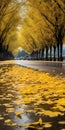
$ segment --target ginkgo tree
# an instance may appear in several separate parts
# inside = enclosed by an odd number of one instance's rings
[[[3,49],[3,45],[6,46],[9,44],[9,40],[11,45],[12,45],[12,41],[11,39],[14,35],[11,37],[13,30],[16,35],[17,30],[18,31],[18,33],[17,37],[19,42],[18,41],[18,45],[15,41],[14,43],[14,49],[16,48],[15,45],[18,47],[19,46],[20,46],[30,54],[35,53],[41,52],[41,57],[44,57],[44,51],[46,51],[46,58],[48,61],[48,50],[50,50],[50,59],[52,59],[52,48],[53,46],[54,54],[54,59],[55,61],[56,51],[57,49],[58,60],[62,60],[62,52],[63,40],[65,36],[65,4],[64,0],[47,0],[49,1],[43,0],[22,0],[9,0],[11,1],[5,0],[1,0],[0,3],[0,39],[0,51],[4,50]],[[23,11],[23,20],[22,17],[20,10],[23,4],[25,5],[27,2],[26,7],[24,6],[21,11]],[[17,25],[18,26],[21,25],[20,29],[18,30],[17,29]],[[25,11],[26,9],[26,13],[25,15]],[[16,41],[18,40],[14,40]]]
[[[25,18],[23,22],[21,32],[20,30],[21,36],[21,41],[22,39],[22,35],[24,35],[24,37],[26,40],[26,42],[28,46],[27,49],[30,45],[32,47],[28,49],[30,50],[29,51],[36,55],[37,52],[39,56],[39,52],[41,49],[42,51],[44,47],[47,46],[48,42],[49,40],[50,42],[49,38],[50,40],[52,36],[53,38],[53,32],[52,34],[50,29],[49,29],[47,24],[46,23],[46,22],[41,15],[39,10],[37,8],[33,7],[29,7],[29,9],[27,13],[27,17]],[[22,41],[21,46],[23,46],[24,49],[25,47],[25,43],[24,45]],[[45,25],[46,28],[44,28]],[[32,49],[32,50],[29,49],[33,48]],[[47,35],[50,34],[49,36]],[[49,42],[49,44],[48,47],[50,44]],[[27,42],[28,40],[28,44]]]
[[[57,46],[58,52],[58,61],[59,59],[62,60],[62,49],[63,41],[65,34],[65,2],[62,0],[63,1],[59,0],[51,0],[47,1],[45,0],[41,1],[43,0],[39,0],[33,1],[35,0],[31,1],[33,0],[29,0],[31,4],[30,5],[30,6],[34,6],[33,7],[38,9],[40,12],[40,13],[45,21],[47,22],[45,23],[49,26],[48,27],[51,31],[52,34],[53,32],[53,36],[54,38],[52,39],[56,39],[54,40],[56,41],[51,44],[54,46],[54,54],[56,50],[56,46]],[[47,27],[43,26],[45,30],[45,28]],[[51,29],[52,27],[52,31]]]
[[[21,2],[22,1],[14,0],[1,0],[0,3],[0,52],[4,51],[3,50],[3,45],[6,46],[7,46],[9,41],[7,40],[10,40],[9,37],[10,34],[12,34],[11,31],[12,33],[15,29],[15,33],[16,32],[18,24],[21,24],[19,23],[21,19],[21,16],[19,15],[21,7],[24,5],[25,1],[25,0]]]

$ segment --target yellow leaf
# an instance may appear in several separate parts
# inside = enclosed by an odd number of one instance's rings
[[[7,108],[6,111],[10,113],[14,112],[14,108]]]
[[[43,123],[42,118],[39,118],[39,121],[38,121],[41,126]]]
[[[0,117],[0,120],[3,120],[4,118],[5,117]]]
[[[22,111],[20,110],[16,112],[16,116],[19,118],[21,118]]]
[[[59,121],[58,123],[63,125],[64,123],[65,125],[65,121]]]
[[[51,127],[52,125],[49,123],[45,123],[44,127],[47,128]]]
[[[4,121],[6,122],[5,123],[10,126],[16,126],[16,123],[12,122],[12,120],[8,119]]]
[[[11,121],[12,120],[9,119],[5,120],[5,123],[11,123]]]

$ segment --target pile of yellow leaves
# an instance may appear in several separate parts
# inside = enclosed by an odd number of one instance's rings
[[[32,112],[37,114],[38,115],[43,115],[47,117],[57,117],[58,115],[63,116],[65,111],[65,78],[60,75],[53,76],[48,73],[45,73],[41,71],[37,71],[32,69],[24,68],[20,67],[15,65],[16,66],[13,66],[6,71],[4,73],[1,77],[0,79],[0,83],[7,84],[8,82],[12,84],[13,85],[9,86],[9,90],[10,88],[12,93],[13,90],[14,94],[16,91],[17,95],[12,94],[8,89],[9,94],[5,96],[10,99],[14,98],[15,95],[15,100],[11,101],[14,102],[12,103],[20,107],[24,104],[26,105],[30,105],[30,109],[28,111],[28,109],[23,112],[18,110],[19,111],[13,112],[15,111],[11,104],[9,105],[6,103],[4,103],[5,108],[6,106],[6,111],[11,112],[9,113],[14,112],[15,114],[15,116],[19,117],[17,118],[22,118],[22,114],[27,113],[32,113]],[[33,122],[32,125],[44,125],[45,128],[53,126],[51,122],[44,122],[42,118],[39,118],[37,122]],[[4,121],[6,122],[4,123],[8,123],[13,125],[14,127],[15,123],[14,125],[9,119]],[[60,120],[59,124],[63,124],[65,122]],[[23,124],[19,124],[19,126],[24,126]],[[0,98],[4,98],[1,94],[0,97]],[[33,128],[31,127],[33,126],[29,125],[30,128]],[[25,109],[25,106],[23,106],[23,109]],[[33,106],[33,109],[31,109],[31,106]],[[2,71],[2,69],[0,69],[1,73]],[[6,67],[3,68],[7,69]],[[1,116],[0,118],[2,118]]]

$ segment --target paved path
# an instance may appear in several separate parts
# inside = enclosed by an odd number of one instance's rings
[[[64,75],[65,77],[65,61],[61,62],[55,61],[38,61],[32,60],[34,61],[28,60],[10,60],[6,61],[0,61],[0,65],[11,64],[15,64],[26,67],[36,69],[34,70],[38,70],[51,73],[52,74],[60,74],[60,73]]]
[[[62,75],[62,72],[64,76],[65,74],[65,61],[61,62],[55,61],[36,61],[22,60],[16,60],[15,63],[19,65],[31,68],[40,70],[46,72],[48,72],[52,74],[54,73],[57,74],[61,73]]]
[[[39,80],[35,78],[38,73],[35,73],[32,75],[33,70],[28,72],[26,69],[24,69],[18,65],[24,65],[29,66],[33,68],[37,68],[38,67],[40,69],[46,68],[46,72],[48,68],[48,70],[52,70],[51,68],[56,65],[57,66],[57,64],[55,64],[55,65],[50,63],[38,61],[2,61],[4,62],[0,62],[0,130],[29,130],[33,129],[37,130],[38,127],[38,129],[51,130],[65,130],[65,123],[64,125],[65,118],[64,99],[65,95],[64,90],[64,79],[60,78],[62,80],[59,80],[58,77],[53,77],[45,74],[45,75],[47,79],[44,78],[44,74],[41,73],[43,77],[43,82],[42,80],[42,76],[41,78],[39,74],[38,76]],[[62,67],[60,66],[55,68],[63,68],[64,68],[64,64]],[[40,119],[44,121],[40,124]],[[29,74],[31,72],[31,78]],[[54,81],[56,83],[53,85]],[[30,124],[30,125],[28,128],[28,124]],[[24,72],[22,72],[25,71],[26,70],[26,73]],[[50,79],[50,81],[47,80]],[[17,65],[14,64],[19,64]],[[52,67],[49,66],[51,65]],[[25,90],[26,87],[26,92]],[[58,83],[57,81],[58,80]]]

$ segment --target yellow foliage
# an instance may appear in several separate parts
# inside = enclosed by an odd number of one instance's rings
[[[59,121],[58,123],[63,125],[64,123],[65,125],[65,121]]]
[[[43,123],[42,118],[39,118],[39,121],[38,121],[41,126]]]
[[[60,75],[53,76],[48,73],[45,73],[41,71],[37,71],[32,69],[25,68],[14,65],[14,67],[12,64],[12,67],[8,69],[8,66],[7,66],[0,68],[1,71],[0,78],[0,84],[5,84],[7,88],[7,90],[8,96],[6,93],[0,94],[0,99],[5,100],[12,101],[12,105],[10,102],[9,104],[5,102],[4,104],[3,102],[3,106],[7,108],[6,109],[7,114],[9,114],[14,113],[18,118],[22,118],[24,114],[33,113],[39,115],[40,119],[39,117],[38,121],[27,124],[20,124],[19,126],[35,127],[36,128],[38,124],[40,128],[41,127],[44,126],[45,128],[50,127],[52,127],[52,122],[44,122],[44,118],[41,118],[41,115],[47,117],[52,118],[60,116],[64,116],[65,108],[65,97],[64,93],[65,89],[65,78]],[[5,122],[9,125],[16,125],[9,119],[5,120]],[[13,107],[15,106],[22,109],[19,109],[15,111],[16,108]],[[64,122],[63,120],[58,123],[60,124],[64,124]],[[0,120],[3,120],[3,118],[4,117],[0,116]],[[1,90],[3,88],[1,87],[6,88],[4,87],[0,85]],[[26,106],[30,105],[30,108],[29,108]],[[15,100],[11,100],[14,98],[15,96]],[[1,107],[1,103],[0,105]],[[27,109],[25,108],[27,107]],[[14,106],[13,105],[14,103]],[[34,108],[31,108],[32,107]],[[5,70],[5,72],[4,71]]]
[[[10,108],[12,107],[8,108],[7,109],[6,111],[10,113],[14,112],[14,108]]]
[[[48,128],[52,126],[50,123],[47,123],[43,126],[46,128]]]
[[[12,120],[8,119],[4,121],[6,122],[5,123],[10,126],[16,126],[16,123],[12,122]]]
[[[22,111],[20,110],[16,112],[16,116],[20,118],[21,118]]]

